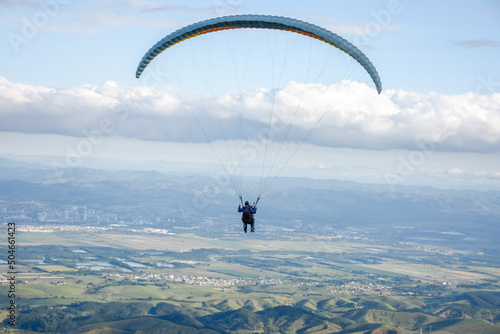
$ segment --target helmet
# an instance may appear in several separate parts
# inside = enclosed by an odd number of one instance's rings
[[[249,202],[247,201],[245,201],[245,205],[248,206],[249,204]]]

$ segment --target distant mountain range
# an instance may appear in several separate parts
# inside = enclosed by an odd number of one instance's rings
[[[498,223],[500,216],[500,191],[446,190],[436,188],[407,186],[390,187],[383,184],[363,184],[354,182],[333,180],[317,180],[301,178],[278,178],[272,185],[259,202],[258,215],[269,224],[276,223],[303,226],[310,224],[334,226],[351,226],[360,228],[405,226],[433,230],[440,221],[442,227],[453,233],[468,235],[472,232],[480,232],[490,237],[500,236]],[[163,174],[155,171],[111,171],[77,168],[71,168],[55,170],[49,167],[33,164],[25,164],[0,158],[0,200],[10,203],[17,202],[36,201],[50,205],[80,205],[120,212],[126,211],[138,216],[173,214],[182,210],[189,210],[190,214],[199,217],[221,217],[233,215],[240,200],[231,187],[220,187],[217,181],[206,175]],[[257,197],[257,185],[251,184],[244,193]]]
[[[43,306],[23,311],[19,325],[21,329],[49,332],[71,332],[126,333],[133,332],[166,333],[312,333],[320,334],[339,333],[401,334],[423,328],[441,333],[498,333],[499,327],[492,319],[498,319],[499,293],[487,291],[479,291],[462,294],[449,301],[442,299],[435,301],[430,299],[426,305],[414,299],[415,304],[404,302],[402,298],[380,297],[353,297],[349,299],[338,297],[317,300],[306,298],[293,305],[285,305],[261,307],[264,300],[249,300],[243,305],[234,305],[228,311],[221,310],[228,305],[215,305],[204,308],[206,315],[200,315],[200,309],[182,308],[171,303],[159,302],[154,307],[144,302],[127,303],[117,302],[101,303],[85,302],[53,307]],[[470,319],[479,313],[483,315],[483,319]]]

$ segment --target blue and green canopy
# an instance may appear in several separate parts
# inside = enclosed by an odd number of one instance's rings
[[[373,81],[378,92],[380,94],[382,90],[381,81],[375,68],[371,62],[362,51],[345,39],[334,33],[324,28],[296,19],[278,16],[262,15],[236,15],[215,18],[192,24],[171,33],[156,43],[143,57],[138,66],[135,77],[139,78],[144,70],[153,59],[162,52],[170,47],[187,39],[195,37],[207,33],[231,29],[253,28],[258,29],[274,29],[288,31],[308,36],[320,40],[333,46],[348,54],[358,62],[368,73]]]

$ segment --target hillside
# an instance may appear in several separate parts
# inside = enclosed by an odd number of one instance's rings
[[[366,333],[378,334],[382,333],[395,334],[423,328],[438,333],[469,334],[491,334],[500,332],[499,311],[488,306],[497,315],[492,321],[436,312],[429,310],[424,313],[424,309],[402,312],[360,307],[337,309],[331,306],[335,299],[310,299],[300,301],[292,305],[281,305],[254,312],[244,307],[228,311],[213,310],[212,315],[196,316],[197,310],[188,308],[182,308],[170,303],[161,302],[153,306],[147,303],[91,303],[87,302],[55,307],[41,307],[21,312],[18,328],[35,332],[68,332],[75,331],[79,333],[171,333],[189,334],[200,333],[206,334],[219,333],[314,333],[318,334],[337,333],[343,334]],[[485,298],[496,298],[496,294],[483,291],[481,295]],[[316,311],[304,306],[305,302],[313,305],[318,305]],[[462,304],[463,299],[458,299],[452,304],[457,306]],[[398,301],[395,305],[386,304],[392,308],[397,307]]]

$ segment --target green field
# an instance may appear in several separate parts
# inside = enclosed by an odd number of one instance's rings
[[[144,325],[141,321],[125,317],[128,311],[112,312],[115,308],[121,309],[129,305],[139,317],[151,317],[152,328],[186,332],[210,326],[227,332],[250,333],[264,333],[279,328],[280,332],[291,333],[298,330],[309,333],[387,333],[391,330],[401,333],[409,333],[423,327],[446,333],[467,333],[473,328],[480,328],[485,333],[493,333],[500,328],[497,323],[500,318],[500,270],[494,265],[489,266],[480,256],[447,249],[420,250],[412,244],[390,245],[370,244],[363,242],[324,240],[304,237],[278,240],[250,239],[210,239],[191,234],[167,235],[120,233],[91,233],[62,231],[50,233],[19,233],[16,293],[18,305],[31,310],[57,329],[58,322],[76,317],[77,323],[92,332],[105,333],[122,330],[124,326],[139,327]],[[79,310],[94,302],[109,306],[105,317],[78,318]],[[0,286],[1,307],[7,307],[9,285],[3,282]],[[34,320],[27,312],[18,310],[21,327]],[[155,306],[164,308],[165,316],[157,317]],[[6,264],[0,264],[1,273],[8,272]],[[43,311],[50,306],[55,313]],[[3,319],[9,315],[3,311]]]

